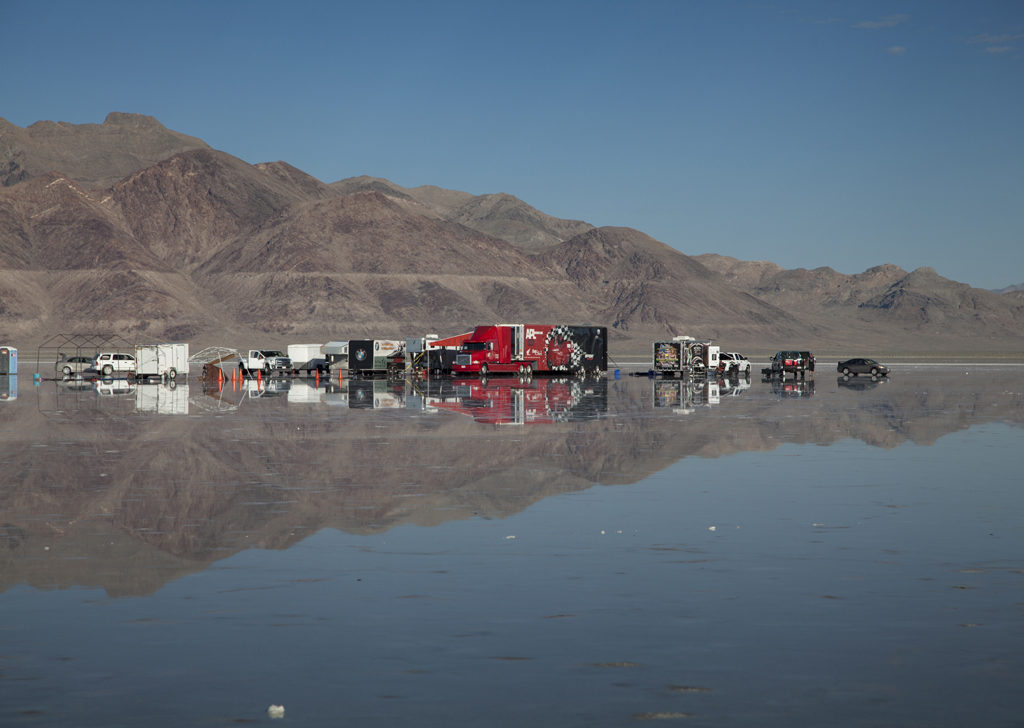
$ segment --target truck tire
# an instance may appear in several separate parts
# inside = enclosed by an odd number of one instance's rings
[[[480,368],[479,375],[482,380],[486,378],[488,374],[489,370],[487,364],[482,364]]]

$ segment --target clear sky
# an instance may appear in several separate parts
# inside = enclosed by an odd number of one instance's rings
[[[632,226],[689,254],[713,252],[748,260],[771,260],[787,268],[828,266],[849,274],[889,261],[909,270],[928,265],[950,278],[988,289],[1024,282],[1024,2],[983,0],[735,2],[672,0],[514,2],[510,0],[363,0],[359,2],[156,2],[0,0],[4,51],[0,81],[0,115],[22,127],[39,120],[100,123],[109,111],[140,112],[250,162],[284,160],[326,182],[367,173],[408,187],[429,184],[476,193],[508,192],[548,214],[603,225]]]

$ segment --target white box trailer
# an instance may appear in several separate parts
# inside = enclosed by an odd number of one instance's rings
[[[287,355],[291,361],[293,369],[304,369],[311,360],[324,359],[323,344],[291,344],[287,346]]]
[[[142,345],[136,346],[135,351],[136,367],[135,374],[136,378],[147,378],[154,377],[163,379],[174,380],[179,377],[187,377],[189,370],[189,347],[187,343],[168,343],[164,344]]]

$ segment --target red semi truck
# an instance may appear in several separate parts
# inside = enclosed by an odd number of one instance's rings
[[[477,326],[470,337],[462,343],[452,368],[454,374],[479,374],[482,378],[489,374],[506,373],[530,374],[547,372],[574,373],[603,371],[607,370],[607,328],[592,326],[517,324],[501,324],[486,326]]]

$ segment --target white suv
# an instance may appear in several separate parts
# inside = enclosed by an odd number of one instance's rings
[[[115,372],[132,373],[136,372],[136,361],[133,355],[121,353],[104,352],[97,355],[93,365],[95,369],[99,370],[103,375],[108,376]]]
[[[749,375],[751,364],[742,354],[734,352],[722,352],[719,357],[720,365],[725,373],[735,372]]]

